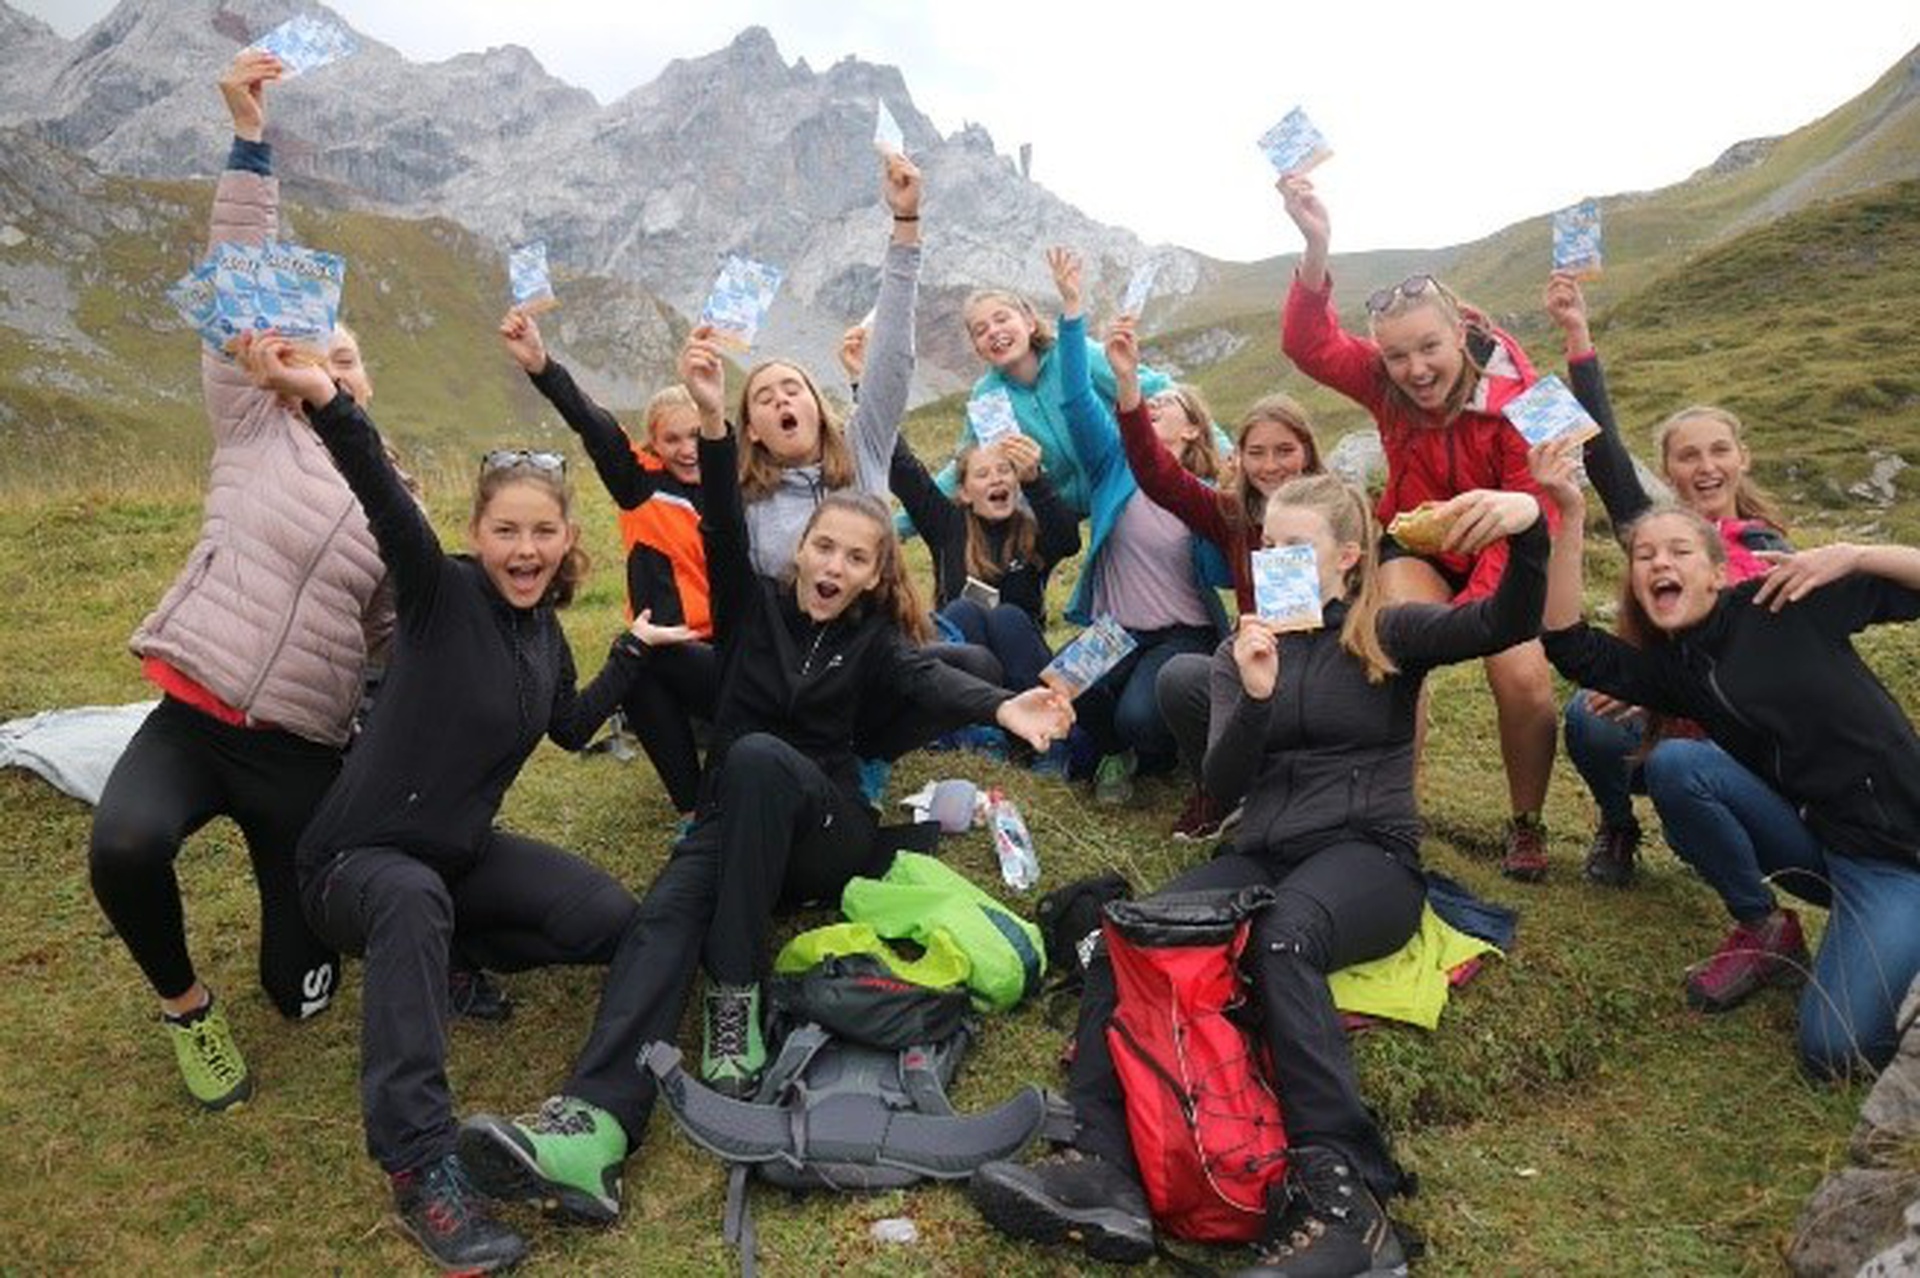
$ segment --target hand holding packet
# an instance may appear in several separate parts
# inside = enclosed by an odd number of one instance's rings
[[[1077,697],[1111,670],[1137,646],[1137,642],[1113,617],[1102,615],[1056,655],[1039,675],[1042,683],[1069,698]]]
[[[1019,433],[1019,424],[1010,395],[1003,389],[996,388],[970,399],[967,406],[967,418],[978,445],[988,445],[1007,435]]]
[[[906,148],[903,130],[883,100],[878,100],[875,132],[873,141],[876,148],[882,156],[906,155]]]
[[[548,267],[546,242],[542,240],[511,249],[508,258],[509,282],[515,308],[529,315],[538,315],[554,308],[559,304],[552,287]]]
[[[1295,107],[1261,136],[1257,145],[1280,177],[1304,174],[1331,157],[1332,152],[1325,138],[1301,108]]]
[[[1598,435],[1602,430],[1557,375],[1546,374],[1524,393],[1508,403],[1502,411],[1531,447],[1570,434],[1582,443]]]
[[[272,30],[250,47],[272,54],[282,63],[283,79],[290,79],[351,55],[357,50],[357,43],[351,35],[338,25],[311,15],[298,15]]]
[[[736,254],[728,254],[698,319],[698,324],[712,327],[716,342],[743,352],[751,349],[770,309],[785,272],[780,269]]]
[[[1315,548],[1307,543],[1259,549],[1251,554],[1257,616],[1276,632],[1318,629],[1323,623],[1321,585]]]
[[[256,246],[224,242],[216,245],[205,259],[166,292],[169,299],[207,345],[220,355],[230,357],[230,342],[241,333],[273,329],[323,360],[324,348],[336,327],[345,268],[342,257],[284,242],[270,241]]]
[[[1583,279],[1598,277],[1602,271],[1602,215],[1597,201],[1587,200],[1552,215],[1552,240],[1553,268],[1558,271],[1568,271]]]

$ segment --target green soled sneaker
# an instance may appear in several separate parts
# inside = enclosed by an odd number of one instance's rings
[[[1134,792],[1133,777],[1137,769],[1137,758],[1131,750],[1122,753],[1104,756],[1096,768],[1094,797],[1097,803],[1112,806],[1122,806],[1131,801]]]
[[[760,986],[756,983],[740,986],[711,983],[704,996],[704,1027],[701,1078],[717,1091],[737,1099],[752,1096],[768,1060],[760,1021]]]
[[[179,1017],[163,1014],[163,1021],[172,1040],[185,1085],[195,1100],[208,1110],[221,1111],[244,1104],[253,1095],[253,1080],[233,1039],[227,1019],[210,998],[202,1008]]]
[[[573,1220],[608,1225],[617,1219],[621,1204],[621,1171],[629,1149],[626,1134],[616,1119],[605,1110],[574,1097],[555,1096],[545,1100],[538,1112],[509,1121],[486,1113],[473,1116],[460,1126],[458,1153],[476,1187],[496,1200],[533,1202]]]

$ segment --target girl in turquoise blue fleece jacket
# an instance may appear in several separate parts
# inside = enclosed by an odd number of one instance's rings
[[[1155,698],[1155,681],[1162,665],[1180,653],[1210,653],[1229,627],[1216,590],[1232,583],[1220,551],[1142,494],[1126,459],[1110,400],[1096,394],[1081,304],[1081,268],[1077,253],[1056,247],[1047,256],[1062,298],[1062,319],[1057,346],[1061,407],[1072,449],[1085,468],[1091,526],[1080,577],[1064,614],[1069,621],[1089,625],[1096,610],[1114,615],[1139,644],[1131,654],[1077,700],[1077,717],[1103,755],[1131,753],[1148,769],[1172,765],[1176,746]],[[1152,545],[1174,537],[1184,546],[1182,579],[1163,578],[1167,561],[1151,554]],[[1103,794],[1122,792],[1129,765],[1110,762],[1102,765]]]

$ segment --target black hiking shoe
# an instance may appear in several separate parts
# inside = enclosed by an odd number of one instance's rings
[[[1638,822],[1618,825],[1603,822],[1598,829],[1586,855],[1584,863],[1584,876],[1589,882],[1610,887],[1628,887],[1633,881],[1642,835]]]
[[[527,1244],[522,1236],[493,1217],[486,1198],[473,1186],[457,1154],[449,1154],[424,1167],[390,1176],[399,1224],[445,1272],[453,1273],[491,1272],[513,1266],[526,1256]]]
[[[1408,1271],[1405,1252],[1394,1227],[1377,1199],[1340,1155],[1321,1147],[1301,1146],[1288,1151],[1290,1161],[1284,1182],[1274,1191],[1282,1197],[1279,1211],[1271,1217],[1255,1265],[1240,1271],[1235,1278],[1404,1278]]]
[[[1042,1243],[1074,1242],[1096,1261],[1126,1264],[1141,1263],[1154,1255],[1154,1236],[1150,1212],[1141,1186],[1129,1174],[1098,1156],[1067,1149],[1025,1165],[996,1160],[976,1169],[970,1181],[970,1196],[985,1219],[1007,1236]]]
[[[455,968],[450,970],[448,976],[449,1010],[454,1017],[488,1023],[500,1023],[511,1019],[513,1005],[500,983],[480,968]]]

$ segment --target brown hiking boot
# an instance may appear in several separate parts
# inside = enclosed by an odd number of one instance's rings
[[[1546,878],[1549,866],[1546,848],[1546,831],[1539,817],[1533,814],[1520,814],[1511,818],[1506,828],[1501,873],[1509,878],[1524,882],[1540,882]]]

